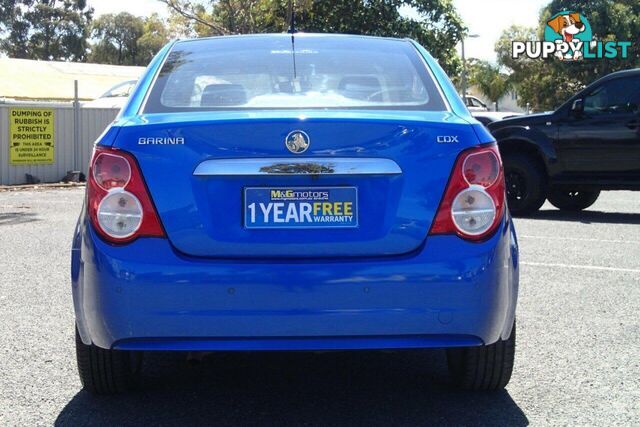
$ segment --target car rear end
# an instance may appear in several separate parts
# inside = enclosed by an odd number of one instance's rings
[[[481,348],[506,340],[512,335],[517,289],[517,248],[513,228],[505,206],[502,164],[493,139],[465,110],[443,72],[426,52],[411,41],[347,36],[275,35],[234,37],[177,42],[158,54],[116,123],[97,142],[89,173],[86,202],[74,241],[72,269],[78,333],[80,344],[118,353],[152,350],[308,350],[406,348]]]

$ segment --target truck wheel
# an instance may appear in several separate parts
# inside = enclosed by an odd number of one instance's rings
[[[599,190],[588,191],[572,191],[567,189],[557,188],[552,188],[548,195],[548,199],[551,204],[561,210],[574,211],[581,211],[593,205],[599,196],[600,192]]]
[[[449,371],[456,386],[464,390],[481,391],[493,391],[502,389],[508,384],[512,374],[515,356],[516,324],[514,323],[510,337],[506,340],[500,340],[493,344],[484,346],[448,349],[447,356]]]
[[[121,393],[131,388],[139,375],[141,364],[141,353],[134,352],[102,349],[94,345],[87,345],[83,343],[76,328],[76,334],[75,338],[76,346],[77,365],[80,379],[84,389],[93,394],[104,395]]]
[[[514,215],[524,215],[532,213],[538,210],[543,204],[546,198],[547,178],[544,170],[539,163],[533,158],[524,154],[516,153],[504,155],[504,164],[506,185],[507,201],[510,212]]]

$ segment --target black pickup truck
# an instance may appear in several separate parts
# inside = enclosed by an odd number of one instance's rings
[[[559,209],[578,211],[591,206],[596,200],[601,190],[640,190],[640,68],[610,74],[596,81],[574,96],[553,112],[523,116],[490,123],[488,127],[498,142],[504,163],[509,207],[513,214],[527,214],[538,210],[546,199]]]

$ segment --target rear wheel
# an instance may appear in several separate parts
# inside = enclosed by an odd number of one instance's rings
[[[543,166],[537,160],[532,157],[525,154],[517,153],[508,153],[503,156],[504,163],[506,186],[507,200],[510,211],[513,215],[524,215],[532,213],[538,210],[544,202],[546,197],[547,181]]]
[[[121,393],[131,388],[139,375],[141,366],[141,353],[137,352],[110,350],[100,348],[94,345],[87,345],[83,343],[76,328],[76,351],[78,371],[83,388],[93,394],[104,395]]]
[[[576,211],[581,211],[593,205],[599,196],[600,192],[599,190],[575,191],[563,188],[552,188],[548,195],[548,199],[551,204],[561,210]]]
[[[483,391],[493,391],[503,389],[508,383],[511,377],[514,363],[515,352],[516,328],[515,321],[510,336],[507,340],[500,340],[492,345],[474,347],[447,349],[447,357],[450,373],[456,386],[464,390]]]

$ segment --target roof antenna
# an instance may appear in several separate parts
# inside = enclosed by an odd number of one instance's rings
[[[297,32],[295,19],[295,0],[289,0],[289,5],[290,19],[288,33],[292,34],[292,35],[296,33]]]
[[[289,34],[291,34],[292,54],[293,65],[294,83],[297,79],[296,57],[295,54],[295,42],[294,35],[297,31],[295,24],[295,0],[289,0],[290,16],[290,25],[288,31]]]

